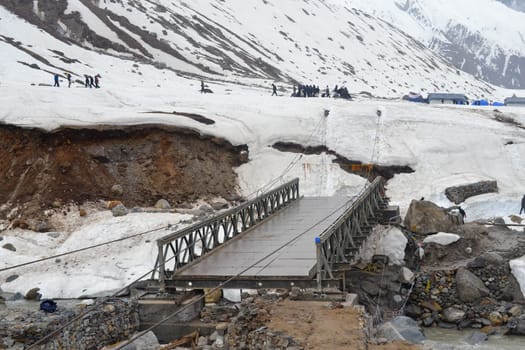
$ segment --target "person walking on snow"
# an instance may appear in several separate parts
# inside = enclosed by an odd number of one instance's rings
[[[522,199],[521,204],[520,215],[521,215],[523,211],[525,214],[525,194]]]
[[[459,212],[461,217],[461,223],[463,224],[465,223],[466,213],[461,207],[458,207]]]
[[[99,80],[101,77],[98,73],[94,78],[94,87],[96,88],[100,88],[99,84]]]
[[[71,86],[72,81],[72,77],[70,73],[68,72],[66,72],[65,75],[68,81],[68,88],[72,87]]]
[[[60,87],[59,82],[59,76],[58,74],[54,74],[54,87]]]
[[[277,96],[277,89],[275,85],[275,84],[272,83],[272,89],[273,91],[271,96]]]

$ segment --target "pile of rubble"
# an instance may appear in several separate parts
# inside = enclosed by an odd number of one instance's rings
[[[9,301],[7,305],[0,309],[0,349],[6,348],[11,349],[22,349],[42,339],[54,331],[83,313],[85,314],[62,331],[45,342],[42,348],[50,350],[67,348],[74,344],[77,350],[99,348],[128,338],[136,332],[139,326],[137,304],[116,298],[105,298],[97,301],[92,305],[79,304],[63,306],[64,302],[59,302],[57,312],[49,313],[38,310],[38,303],[31,303],[26,311],[23,311]],[[25,301],[17,301],[18,305]],[[91,312],[85,312],[88,307]]]

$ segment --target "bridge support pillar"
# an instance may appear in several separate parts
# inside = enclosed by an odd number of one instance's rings
[[[139,329],[143,330],[168,317],[174,313],[179,312],[168,320],[160,325],[154,328],[153,331],[159,340],[166,343],[190,333],[195,330],[199,330],[199,334],[205,334],[213,332],[214,327],[199,322],[200,313],[204,305],[204,301],[199,294],[189,293],[158,297],[154,295],[142,297],[138,300],[139,310]]]

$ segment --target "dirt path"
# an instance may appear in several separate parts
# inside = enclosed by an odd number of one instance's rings
[[[364,329],[364,321],[359,310],[350,308],[344,308],[330,309],[327,302],[295,301],[285,300],[273,305],[271,311],[271,321],[266,325],[273,330],[288,334],[304,346],[306,350],[328,349],[333,350],[392,350],[396,349],[403,350],[420,350],[421,347],[399,342],[383,345],[367,345]]]

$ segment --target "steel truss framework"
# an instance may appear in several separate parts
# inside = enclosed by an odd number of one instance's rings
[[[357,253],[361,244],[367,237],[372,224],[377,223],[376,214],[385,204],[387,200],[385,196],[384,179],[378,176],[338,219],[326,230],[321,234],[317,240],[317,284],[319,291],[323,285],[323,280],[334,280],[334,268],[336,264],[349,263]]]
[[[160,290],[164,292],[166,285],[166,280],[182,268],[196,261],[223,244],[265,220],[273,214],[299,198],[299,179],[295,179],[251,200],[246,202],[237,207],[231,209],[209,219],[166,236],[157,241],[158,254],[152,276],[153,280],[158,270]]]

